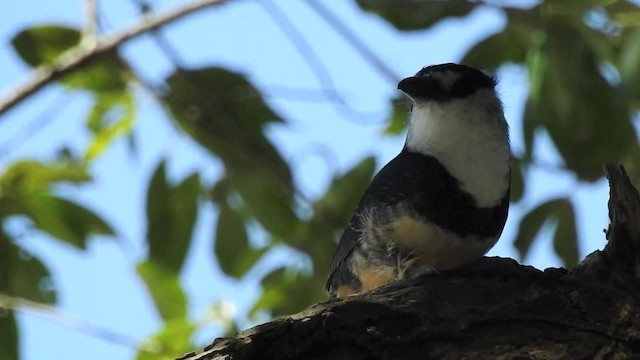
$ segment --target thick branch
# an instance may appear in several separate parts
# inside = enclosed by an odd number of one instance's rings
[[[595,252],[573,270],[549,269],[542,271],[502,258],[486,258],[464,268],[438,275],[427,275],[393,283],[372,292],[318,304],[300,313],[252,328],[227,338],[218,339],[200,355],[190,354],[183,359],[423,359],[476,359],[515,358],[538,359],[584,358],[640,358],[640,283],[637,275],[640,232],[640,197],[621,166],[608,163],[606,170],[611,186],[609,243],[604,250]]]
[[[160,27],[206,7],[223,3],[226,0],[199,0],[187,4],[161,15],[147,15],[143,17],[142,21],[120,32],[98,39],[96,47],[87,47],[82,44],[66,53],[62,56],[59,64],[52,66],[42,66],[36,69],[28,80],[23,84],[11,89],[9,94],[0,99],[0,116],[48,84],[73,71],[87,64],[100,56],[113,50],[125,42],[135,37]]]

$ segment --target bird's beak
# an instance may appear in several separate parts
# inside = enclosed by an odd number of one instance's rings
[[[413,100],[415,100],[418,98],[429,98],[431,93],[434,88],[433,83],[433,79],[427,77],[419,76],[421,77],[411,76],[413,77],[408,77],[400,81],[397,88],[402,91]]]
[[[418,80],[417,78],[412,76],[413,77],[408,77],[404,79],[399,82],[397,88],[402,91],[406,94],[410,96],[416,93]]]

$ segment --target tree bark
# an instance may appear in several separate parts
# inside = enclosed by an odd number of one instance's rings
[[[188,354],[180,359],[405,359],[617,359],[640,358],[640,196],[629,180],[622,166],[609,162],[604,167],[610,186],[608,243],[603,251],[596,251],[571,270],[551,268],[541,271],[505,258],[484,258],[474,264],[447,273],[426,275],[393,283],[368,293],[320,303],[300,313],[261,325],[226,338],[218,338],[200,354]]]

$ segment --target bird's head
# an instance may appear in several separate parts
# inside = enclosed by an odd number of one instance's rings
[[[463,65],[448,63],[425,67],[414,76],[403,79],[398,85],[398,89],[404,92],[412,101],[407,147],[415,151],[429,152],[429,148],[440,143],[457,142],[464,141],[468,137],[480,136],[484,138],[488,135],[498,141],[508,143],[508,131],[501,103],[495,91],[496,80],[478,69]]]

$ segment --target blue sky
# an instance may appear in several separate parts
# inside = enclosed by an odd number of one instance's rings
[[[302,57],[260,5],[253,1],[230,1],[227,5],[207,10],[169,26],[164,32],[188,66],[220,65],[246,74],[254,84],[265,91],[270,105],[287,120],[286,124],[269,127],[268,135],[293,165],[295,180],[310,199],[322,194],[333,174],[347,170],[366,155],[375,154],[380,167],[400,150],[404,138],[382,135],[390,110],[388,98],[396,94],[396,84],[381,76],[303,2],[280,0],[279,4],[323,61],[338,89],[351,106],[367,116],[354,118],[343,117],[328,101],[299,101],[283,95],[281,87],[320,89],[320,85]],[[59,293],[58,308],[66,314],[140,341],[153,334],[161,324],[139,279],[135,276],[135,263],[145,258],[145,225],[144,212],[145,190],[151,172],[162,158],[168,157],[170,173],[176,180],[197,169],[211,181],[219,175],[218,162],[183,135],[175,131],[153,99],[140,90],[138,97],[138,119],[134,130],[138,145],[137,156],[132,156],[123,140],[94,163],[95,183],[80,187],[60,187],[59,192],[97,210],[120,232],[118,238],[94,238],[85,253],[41,235],[28,232],[19,220],[9,225],[12,232],[20,236],[20,244],[47,263]],[[504,20],[495,9],[479,8],[464,20],[445,20],[428,31],[401,33],[376,16],[360,12],[352,2],[332,2],[332,10],[400,77],[409,76],[427,64],[457,61],[473,43],[503,28]],[[0,160],[0,168],[24,156],[47,160],[61,144],[82,152],[89,140],[83,119],[91,103],[90,95],[66,92],[60,86],[50,86],[0,119],[0,150],[10,143],[10,152]],[[234,303],[240,316],[257,296],[259,276],[283,262],[303,267],[306,259],[286,250],[277,251],[259,264],[244,280],[236,281],[224,276],[211,256],[216,210],[205,206],[201,211],[194,242],[181,280],[190,297],[190,312],[195,319],[202,317],[213,302]],[[535,168],[531,169],[525,201],[513,207],[504,234],[489,255],[516,257],[512,243],[521,212],[552,196],[571,194],[576,207],[582,256],[605,245],[601,230],[607,226],[607,186],[603,181],[592,185],[577,184],[571,175]],[[63,324],[28,313],[19,314],[22,359],[131,359],[135,351]],[[23,28],[45,22],[81,26],[83,13],[81,0],[36,1],[25,0],[5,4],[0,19],[0,95],[26,79],[30,72],[9,46],[11,37]],[[522,150],[520,121],[527,89],[526,72],[518,66],[505,66],[499,73],[499,89],[511,127],[513,150]],[[121,52],[146,79],[158,84],[173,68],[147,35],[126,43]],[[107,32],[134,22],[137,13],[129,0],[101,1]],[[542,268],[561,264],[551,250],[549,232],[545,230],[524,262]],[[538,136],[537,157],[552,164],[559,158],[545,135]],[[47,119],[35,135],[16,141],[11,140],[44,111]],[[197,336],[204,346],[217,335],[219,329],[214,324]],[[168,9],[182,2],[156,1],[157,9]]]

